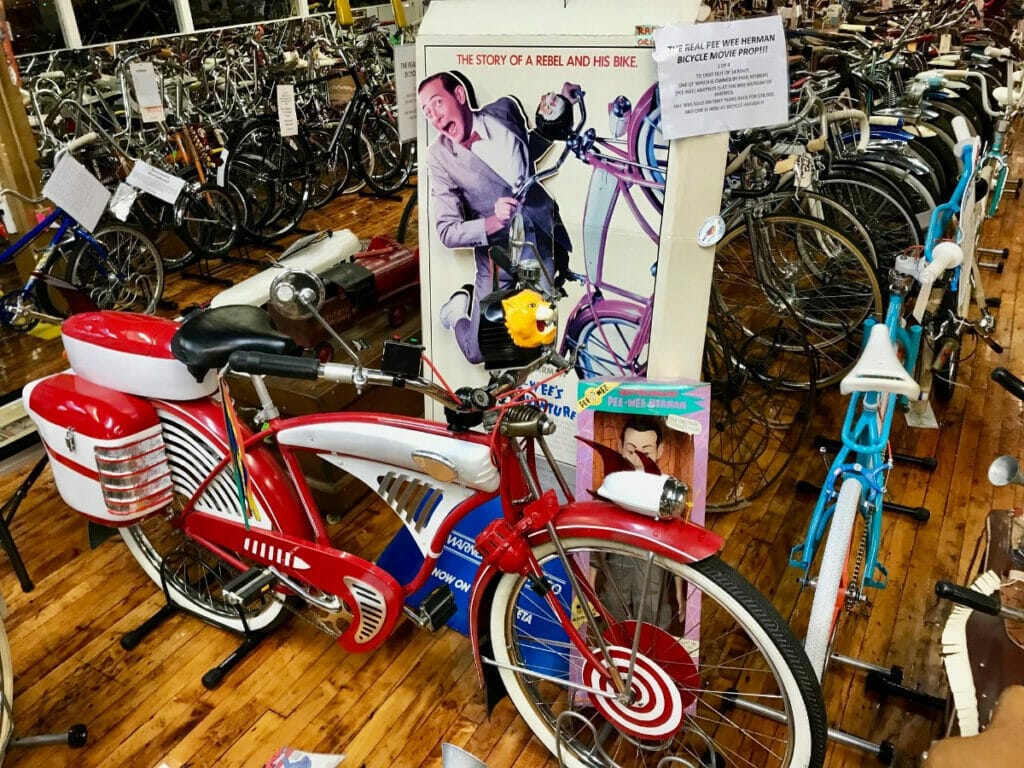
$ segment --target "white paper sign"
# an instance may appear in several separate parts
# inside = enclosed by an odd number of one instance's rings
[[[152,166],[141,160],[137,160],[131,172],[126,180],[127,183],[157,198],[170,205],[175,203],[185,184],[184,180]]]
[[[62,209],[88,231],[94,231],[112,195],[82,164],[69,155],[64,153],[43,189],[43,194],[57,206]]]
[[[109,209],[114,216],[123,222],[127,220],[134,202],[138,195],[138,190],[130,185],[123,183],[119,183],[109,204]]]
[[[130,66],[130,72],[143,123],[163,122],[166,118],[160,90],[152,62],[132,62]]]
[[[662,108],[662,130],[665,138],[680,138],[783,123],[788,119],[788,84],[786,44],[781,17],[775,15],[759,18],[685,26],[662,27],[655,30],[655,51]]]
[[[297,135],[298,131],[298,123],[295,105],[294,86],[290,84],[282,84],[277,86],[277,109],[281,134],[285,137]]]
[[[418,110],[415,53],[415,45],[410,44],[394,46],[394,53],[395,88],[398,111],[398,129],[401,142],[416,140]]]

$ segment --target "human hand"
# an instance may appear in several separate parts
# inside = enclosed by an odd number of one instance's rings
[[[581,86],[567,81],[563,85],[561,93],[562,96],[572,103],[577,103],[582,92]]]
[[[494,212],[496,219],[504,225],[507,224],[519,208],[520,204],[517,199],[510,197],[499,197],[495,204]]]

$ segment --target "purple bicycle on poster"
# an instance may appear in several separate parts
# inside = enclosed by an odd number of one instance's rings
[[[565,142],[565,147],[554,165],[528,178],[516,192],[521,199],[531,186],[555,175],[570,153],[593,168],[583,215],[584,272],[572,274],[585,288],[584,294],[567,318],[561,354],[575,353],[575,369],[581,379],[605,376],[642,376],[646,374],[653,305],[653,292],[641,295],[605,278],[605,259],[612,219],[619,201],[623,201],[643,231],[657,247],[663,207],[668,148],[660,133],[660,106],[656,84],[649,87],[634,106],[624,95],[609,103],[610,137],[599,137],[593,128],[582,130],[587,118],[583,89],[571,89],[570,100],[579,106],[580,116],[574,127],[571,123],[571,107],[567,115],[559,113],[554,93],[543,96],[537,114],[538,127],[551,139]],[[523,228],[514,221],[510,228],[510,241],[516,241]],[[652,279],[656,269],[656,261],[650,266]]]

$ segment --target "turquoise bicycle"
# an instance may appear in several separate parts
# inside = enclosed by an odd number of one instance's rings
[[[803,571],[801,582],[815,589],[804,648],[819,680],[823,680],[831,660],[885,674],[891,671],[831,653],[841,613],[864,601],[866,588],[886,588],[889,573],[880,561],[883,508],[904,513],[922,522],[928,520],[928,510],[893,504],[885,500],[887,477],[895,459],[888,442],[897,407],[922,396],[922,388],[915,377],[925,331],[921,320],[933,288],[946,271],[960,266],[964,253],[958,243],[940,239],[969,185],[973,185],[975,142],[961,142],[961,157],[965,167],[951,201],[935,209],[922,259],[908,253],[898,257],[889,275],[889,299],[883,322],[872,316],[865,323],[866,341],[858,361],[840,383],[840,392],[851,396],[842,427],[841,438],[814,507],[803,541],[792,549],[789,564]],[[880,745],[831,729],[828,736],[852,746],[877,753],[880,760],[891,754],[892,745]],[[905,299],[919,282],[918,298],[911,307]],[[932,459],[916,461],[925,466],[934,466]],[[858,519],[862,520],[860,537],[855,536]]]

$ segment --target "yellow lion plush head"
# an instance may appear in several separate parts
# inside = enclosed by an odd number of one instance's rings
[[[537,292],[527,289],[502,300],[506,327],[514,344],[521,348],[533,348],[554,343],[557,331],[556,323],[557,315],[555,307]]]

